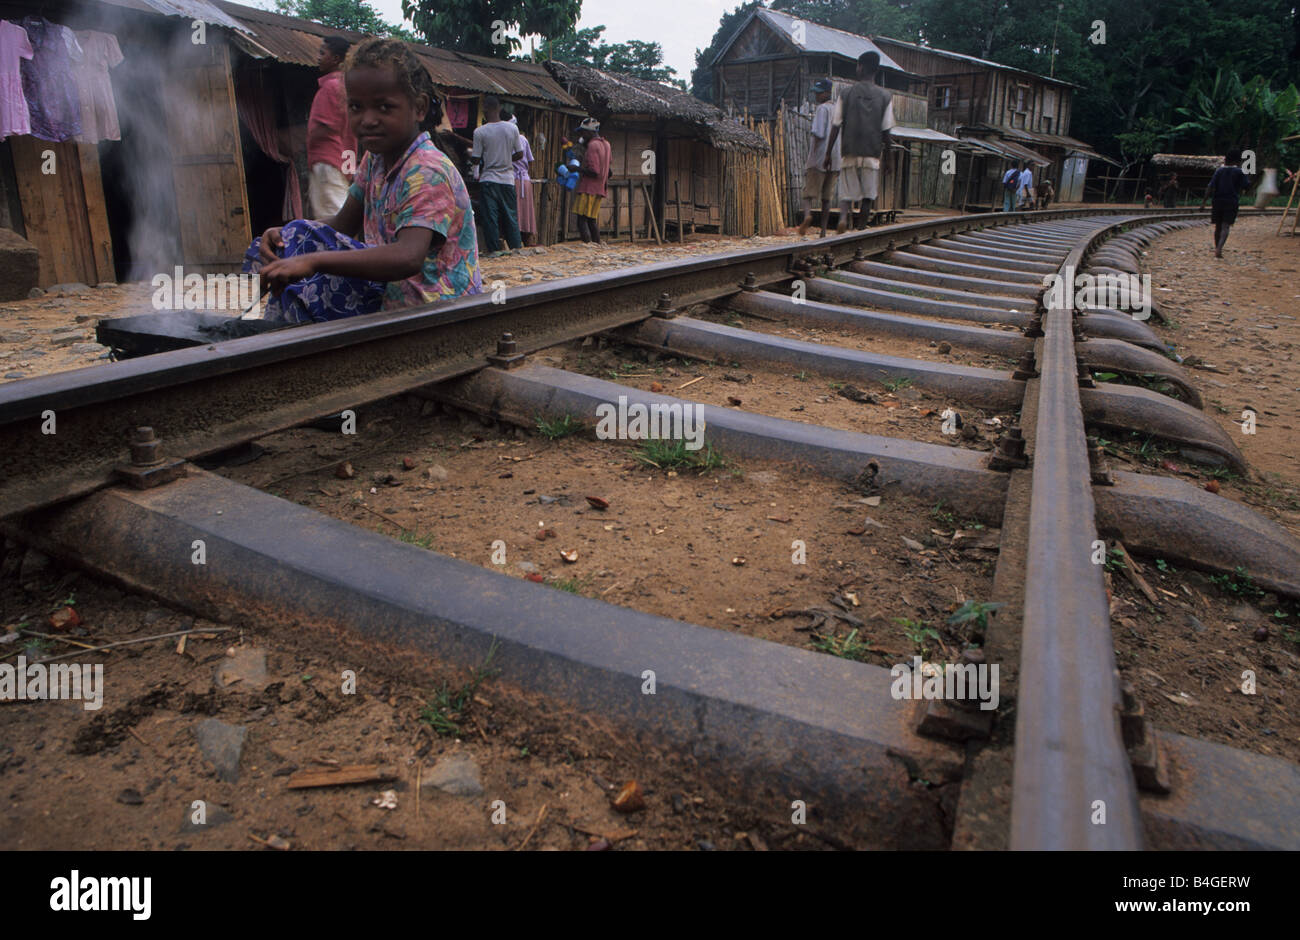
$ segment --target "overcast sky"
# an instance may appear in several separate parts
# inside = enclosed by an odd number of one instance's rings
[[[634,39],[661,43],[666,64],[675,69],[678,77],[687,81],[695,63],[695,51],[708,45],[723,13],[739,5],[741,0],[583,0],[579,29],[603,25],[607,28],[602,37],[607,42],[623,42]],[[371,4],[389,22],[402,23],[401,0],[370,0]],[[274,10],[273,0],[235,0],[250,5]]]

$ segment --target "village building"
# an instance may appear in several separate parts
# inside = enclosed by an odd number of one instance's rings
[[[611,144],[611,172],[600,220],[601,229],[615,237],[651,237],[656,219],[662,232],[670,226],[674,233],[704,231],[746,235],[771,233],[778,226],[760,225],[751,210],[758,199],[775,196],[771,186],[770,146],[763,136],[709,104],[673,86],[578,65],[548,61],[547,70],[602,123],[601,133]]]
[[[877,52],[881,65],[876,81],[892,92],[896,126],[892,132],[893,144],[882,162],[884,187],[876,206],[882,212],[920,205],[949,205],[953,197],[953,177],[940,171],[945,150],[962,151],[970,148],[942,129],[933,127],[928,116],[929,78],[899,63],[888,50],[868,37],[824,26],[762,7],[751,12],[711,62],[714,101],[727,110],[783,124],[785,194],[789,218],[797,218],[813,112],[811,85],[820,78],[830,78],[835,98],[856,81],[857,58],[867,52]]]
[[[1033,168],[1036,180],[1052,179],[1058,202],[1081,202],[1090,159],[1114,163],[1082,141],[1068,136],[1075,84],[986,60],[875,35],[875,41],[901,68],[926,77],[929,83],[928,127],[957,136],[974,147],[959,159],[951,205],[971,210],[988,209],[1002,202],[1001,177],[1007,168],[1023,160]]]
[[[30,15],[79,33],[110,37],[117,51],[100,82],[109,85],[121,139],[47,141],[21,133],[0,141],[0,224],[36,248],[38,264],[22,287],[145,279],[178,263],[191,273],[234,273],[254,233],[302,214],[307,203],[306,120],[317,85],[316,53],[324,36],[341,35],[356,43],[363,35],[217,0],[48,0],[0,3],[0,17],[15,23]],[[582,117],[581,107],[540,64],[492,59],[417,45],[414,50],[448,105],[440,139],[468,138],[477,124],[482,96],[492,94],[515,106],[521,131],[528,135],[536,158],[534,174],[541,179],[559,159],[561,140]],[[550,187],[537,187],[539,243],[554,242],[561,220],[559,200],[548,199]],[[30,252],[19,240],[6,238],[6,251]]]

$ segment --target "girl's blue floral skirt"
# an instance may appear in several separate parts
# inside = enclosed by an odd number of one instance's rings
[[[382,307],[386,286],[385,282],[319,273],[286,287],[279,297],[268,297],[264,314],[266,319],[293,323],[324,322],[378,311]],[[280,233],[285,246],[280,255],[285,258],[312,252],[361,249],[369,247],[364,243],[336,231],[323,223],[311,220],[294,220],[283,226]],[[258,274],[263,263],[259,253],[261,240],[260,235],[253,241],[245,255],[242,269],[244,273]]]

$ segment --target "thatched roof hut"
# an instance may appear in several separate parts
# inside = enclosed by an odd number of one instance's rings
[[[1175,170],[1189,170],[1211,173],[1223,164],[1223,156],[1219,155],[1208,156],[1202,155],[1168,154],[1163,153],[1152,156],[1150,161],[1153,166]]]
[[[614,118],[644,118],[659,124],[668,133],[703,139],[719,150],[767,152],[770,148],[761,136],[732,119],[719,109],[675,87],[627,75],[607,72],[590,67],[550,61],[545,65],[553,76],[601,122]]]

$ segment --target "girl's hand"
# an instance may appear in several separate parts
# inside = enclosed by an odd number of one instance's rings
[[[310,253],[287,258],[274,260],[262,267],[259,273],[263,285],[269,287],[272,294],[278,297],[288,285],[311,276],[316,272],[314,260],[316,254]]]
[[[283,241],[280,227],[270,227],[263,234],[259,246],[259,254],[263,262],[270,262],[278,259],[277,250],[283,248]]]

